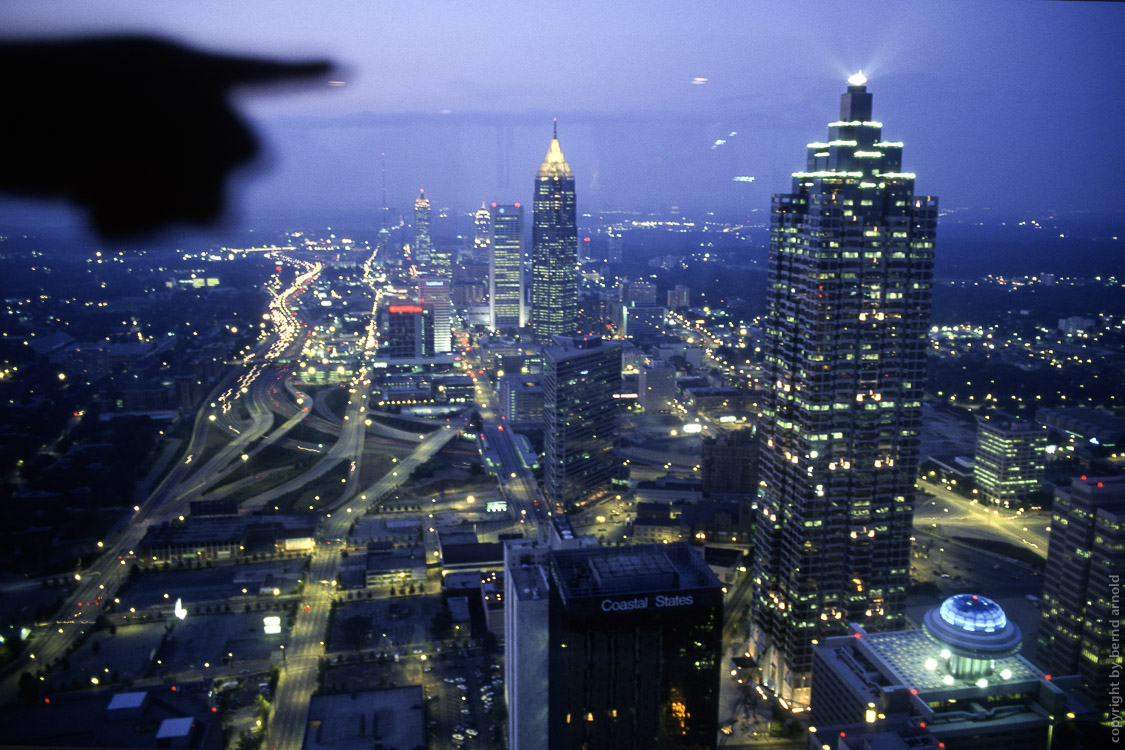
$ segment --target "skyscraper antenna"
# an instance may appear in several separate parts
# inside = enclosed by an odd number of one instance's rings
[[[556,117],[554,118],[553,119],[553,136],[556,140],[557,138],[557,117]]]

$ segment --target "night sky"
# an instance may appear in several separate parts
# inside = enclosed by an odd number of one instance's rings
[[[905,141],[904,169],[918,173],[917,191],[939,195],[943,205],[1015,220],[1069,212],[1122,216],[1124,152],[1120,145],[1125,112],[1125,8],[1115,3],[963,2],[566,2],[370,2],[181,2],[26,0],[4,4],[3,35],[8,39],[99,33],[154,33],[205,48],[287,58],[331,58],[346,86],[243,94],[243,104],[269,148],[268,169],[241,181],[238,214],[246,219],[303,210],[321,216],[363,214],[379,205],[379,152],[386,151],[388,203],[405,208],[421,186],[436,205],[464,211],[485,201],[527,201],[556,116],[564,152],[576,174],[580,211],[685,209],[765,218],[771,193],[788,191],[791,172],[804,167],[805,143],[826,138],[848,75],[862,68],[886,139]],[[735,182],[735,176],[754,176],[755,183]]]

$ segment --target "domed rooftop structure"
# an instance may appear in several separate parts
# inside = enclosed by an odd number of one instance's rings
[[[940,606],[930,610],[924,617],[923,628],[927,636],[945,648],[942,655],[948,657],[950,671],[957,677],[975,677],[989,673],[993,660],[1014,654],[1019,651],[1022,641],[1022,633],[1019,627],[1009,620],[1000,606],[989,598],[974,594],[959,594],[946,599]]]

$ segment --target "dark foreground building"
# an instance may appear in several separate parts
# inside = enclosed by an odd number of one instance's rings
[[[508,685],[509,692],[522,697],[511,710],[511,726],[524,728],[513,736],[513,750],[529,747],[635,750],[714,747],[717,736],[723,602],[721,583],[687,543],[610,548],[584,547],[540,553],[541,565],[521,565],[521,552],[508,551],[509,574],[516,583],[532,571],[540,591],[508,597],[509,606],[528,610],[518,630],[507,635],[509,657],[519,659],[522,647],[532,660],[546,661],[546,671],[509,664],[509,675],[519,683]],[[546,737],[527,733],[524,711],[532,722],[546,729]],[[527,645],[546,642],[546,653],[537,655]],[[535,551],[526,550],[522,559],[535,559]],[[546,594],[550,605],[542,606]]]

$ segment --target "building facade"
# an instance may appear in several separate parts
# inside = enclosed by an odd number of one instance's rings
[[[618,415],[614,395],[621,389],[621,354],[619,345],[596,337],[574,338],[557,337],[555,346],[544,347],[542,380],[544,397],[544,489],[547,499],[559,510],[583,504],[605,489],[616,474],[617,464],[614,453],[614,442],[617,432]]]
[[[489,255],[489,296],[490,328],[496,331],[514,331],[526,324],[522,265],[523,251],[523,209],[521,204],[501,205],[493,203],[490,210],[491,222],[491,249]]]
[[[481,263],[488,255],[491,244],[491,212],[486,204],[482,204],[481,208],[474,213],[474,226],[473,259]]]
[[[996,603],[978,594],[957,594],[925,614],[923,628],[871,634],[853,623],[851,635],[829,637],[816,645],[808,747],[859,748],[877,747],[976,750],[1049,750],[1055,728],[1063,722],[1068,697],[1060,682],[1019,655],[1023,634]]]
[[[507,550],[508,602],[518,611],[506,616],[506,667],[508,675],[510,746],[515,750],[534,748],[605,750],[646,750],[650,748],[714,748],[718,727],[723,602],[721,582],[687,543],[543,550],[543,546],[524,542],[521,547]]]
[[[577,332],[578,302],[578,272],[575,179],[559,145],[557,127],[548,151],[536,176],[533,206],[531,324],[534,336],[540,343],[549,343],[553,335],[569,336]]]
[[[451,285],[448,279],[438,276],[423,276],[418,278],[417,294],[420,304],[430,310],[433,327],[433,344],[432,353],[442,354],[452,351],[452,320]]]
[[[428,269],[432,261],[433,247],[431,233],[432,228],[431,217],[431,204],[421,189],[420,193],[414,204],[414,243],[411,249],[411,256],[417,266]]]
[[[671,411],[676,404],[676,368],[667,362],[655,361],[640,370],[638,380],[638,391],[639,399],[644,409],[649,412]]]
[[[937,210],[936,198],[914,196],[914,175],[901,170],[902,143],[882,140],[882,124],[872,119],[872,98],[861,77],[853,77],[841,98],[840,119],[830,124],[829,142],[810,143],[806,170],[794,173],[793,192],[773,196],[763,365],[770,388],[763,407],[758,508],[753,566],[754,582],[751,655],[760,662],[766,683],[785,696],[807,701],[812,663],[812,640],[843,631],[849,621],[874,630],[901,628],[908,576],[913,492],[918,459]]]
[[[1115,686],[1119,685],[1122,666],[1119,605],[1115,594],[1125,573],[1125,477],[1082,477],[1072,480],[1071,487],[1057,489],[1053,506],[1050,542],[1044,574],[1037,661],[1047,671],[1056,674],[1077,674],[1082,682],[1082,692],[1101,713],[1100,722],[1108,724],[1113,718],[1110,712]]]
[[[983,500],[1006,508],[1021,504],[1042,487],[1046,464],[1047,428],[1034,422],[1021,420],[1003,413],[992,412],[976,417],[978,426],[973,474],[979,492]]]
[[[378,355],[379,359],[404,359],[417,358],[433,354],[433,327],[432,310],[417,304],[399,302],[383,306],[379,312],[379,344]]]

